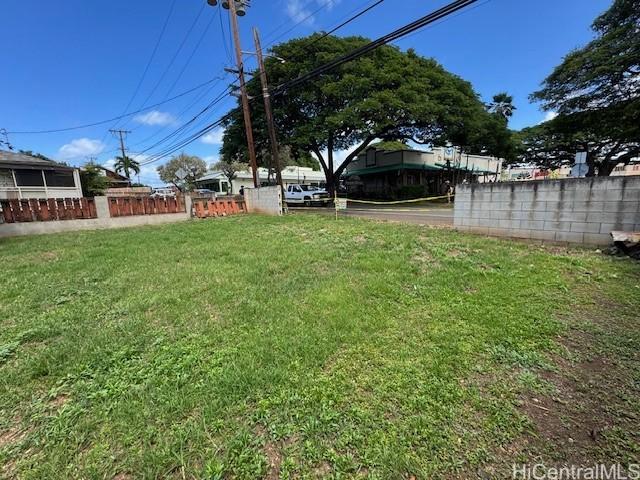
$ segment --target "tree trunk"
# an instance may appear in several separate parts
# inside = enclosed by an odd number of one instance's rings
[[[595,159],[596,161],[595,155],[591,152],[587,152],[586,165],[587,163],[588,169],[588,170],[586,174],[586,177],[592,177],[596,176],[596,166]]]
[[[618,162],[612,161],[605,162],[607,161],[605,161],[600,164],[598,168],[598,176],[610,176],[614,168],[617,166]]]
[[[337,189],[335,173],[327,168],[325,168],[324,171],[326,179],[326,189],[329,194],[331,198],[333,198]]]

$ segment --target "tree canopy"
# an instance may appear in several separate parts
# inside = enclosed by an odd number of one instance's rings
[[[179,155],[172,157],[166,164],[156,167],[161,180],[167,183],[171,183],[181,190],[191,190],[195,185],[195,181],[206,173],[207,169],[206,163],[198,157],[180,153]],[[179,177],[178,173],[181,169],[186,175],[183,179]]]
[[[513,97],[505,92],[501,92],[493,96],[492,102],[488,104],[489,111],[500,116],[506,121],[512,116],[514,111],[516,108],[513,104]]]
[[[235,161],[231,161],[221,160],[211,166],[211,171],[217,171],[222,172],[225,177],[227,178],[229,186],[229,193],[233,193],[233,180],[237,177],[237,173],[245,169],[247,164]]]
[[[587,152],[588,175],[609,175],[618,162],[625,164],[640,154],[640,0],[615,0],[609,10],[595,19],[592,25],[596,38],[583,47],[568,54],[563,61],[543,82],[542,89],[532,94],[531,99],[542,103],[544,109],[558,112],[559,116],[543,125],[522,131],[524,159],[536,158],[544,163],[553,164],[562,159],[569,164],[577,151]],[[544,160],[545,152],[550,156]]]
[[[109,186],[109,180],[103,173],[99,166],[92,162],[88,162],[80,171],[80,175],[81,185],[84,196],[91,197],[103,195]]]
[[[127,179],[130,179],[131,172],[138,174],[140,173],[140,166],[139,162],[135,160],[130,157],[125,155],[116,157],[116,162],[114,163],[114,167],[115,171],[119,173],[123,173]]]
[[[378,150],[386,150],[390,151],[399,150],[408,150],[411,148],[405,141],[395,140],[389,140],[385,141],[381,141],[375,142],[370,144],[370,147],[376,148]]]
[[[364,56],[340,66],[310,81],[272,96],[275,121],[280,142],[290,148],[293,156],[311,152],[317,157],[325,173],[330,191],[349,163],[375,140],[412,140],[418,143],[434,145],[455,144],[476,151],[492,151],[496,145],[484,133],[500,128],[506,132],[506,125],[491,125],[492,119],[470,83],[448,72],[434,60],[421,57],[411,50],[404,52],[393,46],[384,46]],[[310,37],[295,39],[273,47],[274,54],[285,59],[285,64],[272,58],[266,61],[267,74],[271,85],[278,86],[331,60],[366,44],[368,40],[361,37],[338,37],[315,34]],[[228,117],[221,153],[227,158],[245,159],[245,139],[241,108],[236,107]],[[261,100],[251,103],[257,150],[266,150],[268,139]],[[261,93],[259,81],[255,78],[248,82],[249,95],[258,97]],[[334,152],[345,149],[348,153],[344,161],[335,162]]]

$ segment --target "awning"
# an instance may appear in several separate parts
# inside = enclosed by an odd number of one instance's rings
[[[353,176],[357,175],[361,176],[366,175],[391,171],[407,170],[432,171],[442,171],[441,167],[425,164],[417,164],[406,163],[402,164],[398,164],[380,167],[373,167],[349,171],[344,174],[345,177]]]

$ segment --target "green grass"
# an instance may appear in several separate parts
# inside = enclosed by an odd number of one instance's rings
[[[456,472],[473,471],[491,459],[497,447],[508,443],[530,428],[527,418],[518,411],[517,400],[522,391],[544,389],[534,371],[548,366],[548,353],[557,350],[555,338],[564,329],[556,314],[579,309],[574,299],[597,295],[640,307],[638,264],[579,249],[558,249],[411,226],[305,215],[282,218],[248,216],[155,227],[0,240],[0,467],[0,475],[24,478],[222,478],[297,477],[446,478]]]

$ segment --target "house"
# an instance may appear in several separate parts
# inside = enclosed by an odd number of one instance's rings
[[[382,198],[413,198],[426,195],[441,195],[446,189],[446,181],[453,185],[464,182],[477,183],[496,180],[502,166],[502,161],[496,157],[466,154],[453,147],[447,148],[435,148],[431,151],[425,151],[412,149],[400,150],[384,150],[371,147],[359,155],[346,169],[343,178],[349,194],[359,196]]]
[[[79,198],[83,196],[78,169],[60,164],[50,160],[34,157],[24,154],[5,151],[0,151],[0,199],[66,198]]]
[[[100,165],[95,166],[101,171],[101,175],[108,178],[110,184],[110,188],[125,188],[131,186],[131,181],[126,177],[116,172],[105,167]]]
[[[221,172],[214,171],[200,178],[196,182],[198,188],[209,189],[217,193],[237,193],[243,185],[246,188],[253,187],[253,177],[251,171],[243,171],[237,172],[237,176],[232,182],[233,190],[230,189],[229,182],[226,176]],[[324,186],[326,182],[325,174],[321,171],[315,170],[309,167],[293,166],[287,166],[282,171],[282,176],[285,187],[289,184],[302,184],[318,186]],[[264,186],[275,183],[275,178],[269,178],[269,171],[265,168],[259,168],[258,173],[260,184]]]
[[[620,164],[615,167],[611,173],[611,176],[623,176],[640,175],[640,158],[638,158],[628,164],[624,165],[625,164]]]

